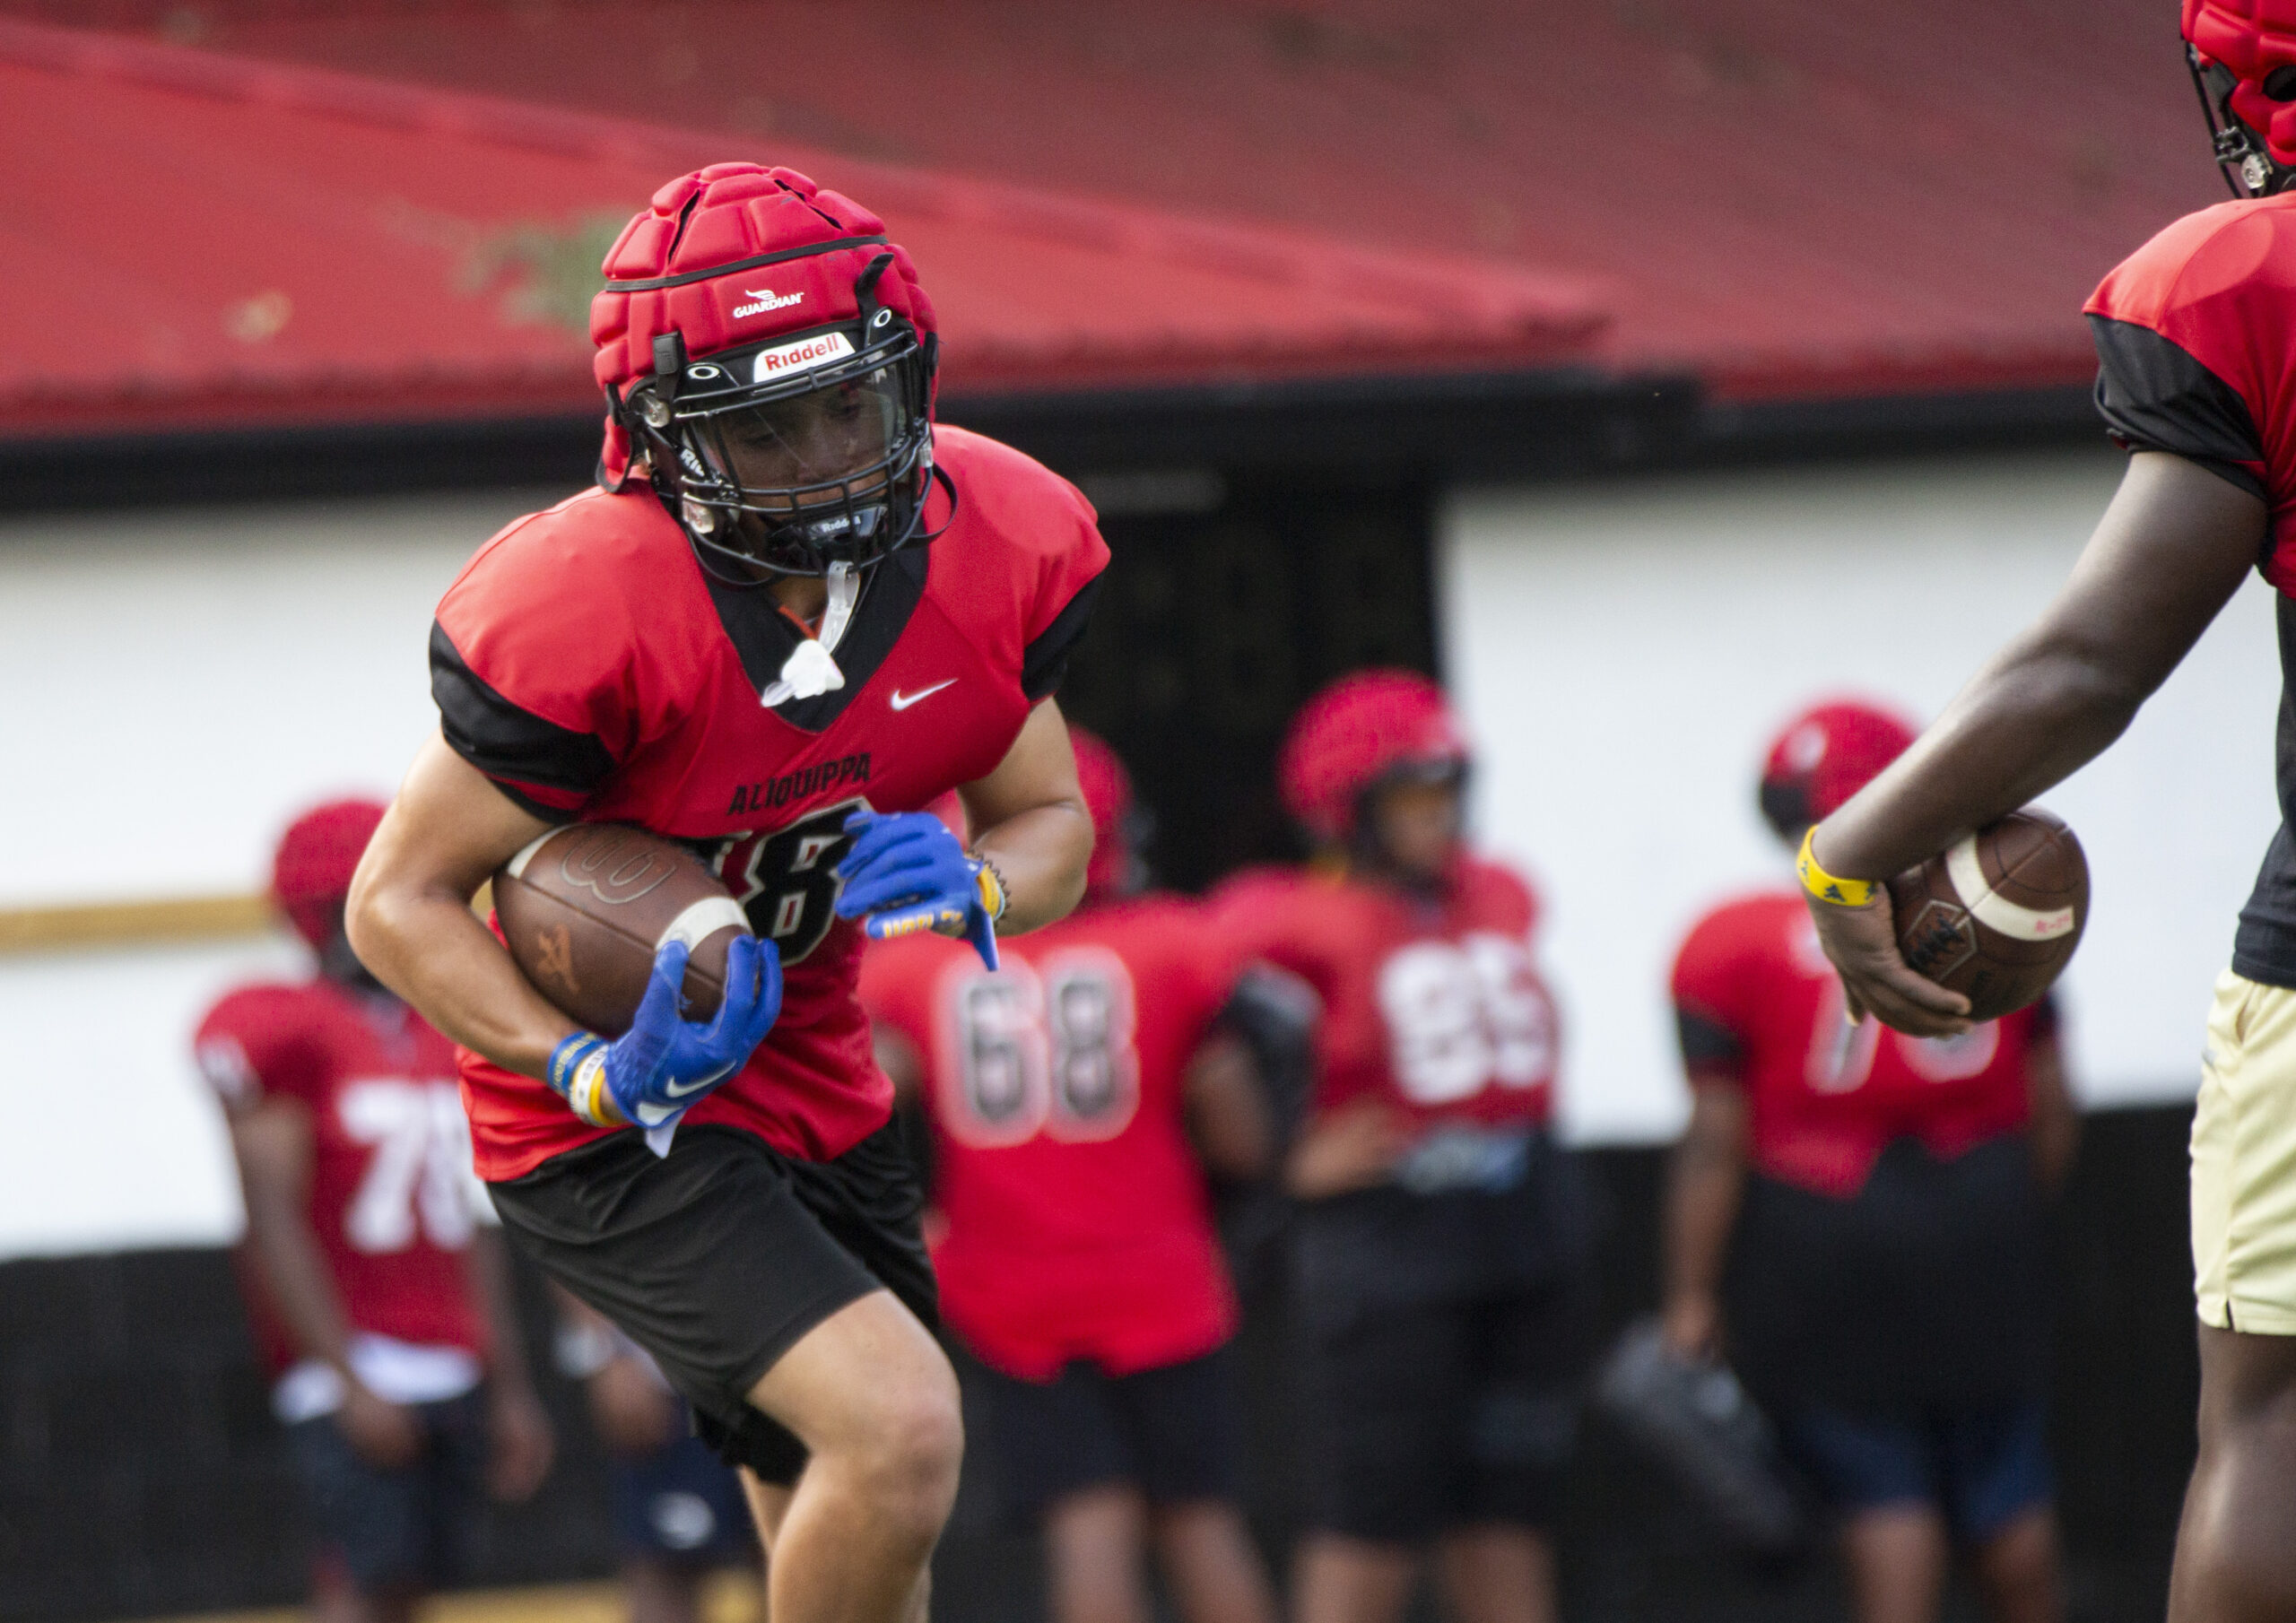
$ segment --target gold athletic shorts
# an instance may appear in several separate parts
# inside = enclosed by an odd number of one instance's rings
[[[2227,970],[2218,979],[2208,1023],[2203,1076],[2192,1133],[2191,1223],[2198,1316],[2209,1325],[2251,1333],[2296,1336],[2296,991],[2259,984]]]

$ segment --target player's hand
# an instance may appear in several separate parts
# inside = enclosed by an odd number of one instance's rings
[[[644,1456],[672,1443],[678,1434],[679,1407],[674,1395],[664,1388],[639,1358],[626,1355],[612,1358],[585,1383],[591,1416],[601,1439],[616,1454]]]
[[[1968,1000],[1933,983],[1907,966],[1899,950],[1887,887],[1876,887],[1873,899],[1862,907],[1849,907],[1805,895],[1822,948],[1839,975],[1845,991],[1848,1018],[1855,1023],[1871,1013],[1893,1028],[1918,1037],[1956,1036],[1970,1029]]]
[[[547,1066],[550,1083],[584,1119],[599,1125],[635,1124],[649,1132],[674,1124],[696,1103],[739,1070],[770,1029],[780,1010],[783,985],[778,947],[744,933],[728,944],[724,994],[717,1014],[706,1023],[682,1017],[682,987],[690,950],[683,942],[666,942],[657,951],[649,984],[628,1031],[610,1043],[594,1034],[580,1031],[561,1042]]]
[[[970,942],[990,971],[999,968],[994,919],[1002,907],[1002,887],[992,868],[970,855],[939,819],[927,812],[877,813],[857,810],[843,824],[856,840],[839,867],[844,885],[836,906],[839,916],[849,919],[867,916],[865,930],[874,939],[887,939],[928,930]]]
[[[520,1384],[501,1384],[489,1393],[487,1488],[491,1497],[503,1503],[520,1503],[532,1497],[547,1476],[554,1459],[554,1437],[545,1412],[531,1389]]]
[[[1691,1292],[1676,1296],[1665,1304],[1661,1317],[1662,1333],[1669,1348],[1681,1358],[1694,1362],[1710,1362],[1719,1351],[1721,1318],[1718,1302],[1709,1292]]]
[[[1409,1129],[1399,1115],[1381,1100],[1368,1098],[1344,1105],[1312,1120],[1294,1143],[1283,1165],[1285,1191],[1300,1199],[1325,1198],[1387,1183],[1410,1141]]]
[[[422,1454],[428,1440],[422,1417],[413,1408],[383,1400],[355,1379],[346,1380],[344,1399],[332,1419],[361,1458],[380,1471],[396,1471],[413,1465]]]

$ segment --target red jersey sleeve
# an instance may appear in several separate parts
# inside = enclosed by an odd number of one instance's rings
[[[1693,927],[1678,952],[1669,982],[1684,1066],[1735,1074],[1744,1058],[1752,1029],[1745,1003],[1749,938],[1742,905],[1731,905],[1710,913]]]
[[[976,503],[1007,545],[1006,562],[952,582],[950,590],[970,596],[982,593],[1011,594],[1018,607],[1022,691],[1033,703],[1055,693],[1087,624],[1109,553],[1091,505],[1074,486],[1013,448],[952,427],[935,430],[962,450],[965,477],[961,499]],[[988,613],[982,624],[999,618]]]
[[[2296,281],[2285,265],[2296,221],[2276,199],[2222,204],[2171,224],[2107,275],[2085,307],[2100,360],[2096,402],[2113,438],[2126,448],[2163,451],[2187,457],[2281,508],[2291,492],[2267,442],[2270,424],[2283,418],[2286,344],[2296,334],[2289,308]]]
[[[246,1109],[268,1098],[290,1098],[313,1103],[324,1080],[324,1055],[300,1015],[300,1001],[294,987],[251,985],[228,994],[202,1019],[193,1039],[194,1056],[201,1073],[230,1111]]]
[[[608,586],[580,589],[586,575],[611,584],[616,542],[614,499],[592,492],[516,522],[485,543],[449,588],[439,606],[430,647],[432,690],[448,745],[528,811],[555,820],[578,809],[633,750],[644,732],[643,659],[629,592]]]
[[[1229,1002],[1244,966],[1218,944],[1214,933],[1214,915],[1209,904],[1174,898],[1157,920],[1170,980],[1176,1015],[1193,1034],[1191,1044],[1198,1044]]]

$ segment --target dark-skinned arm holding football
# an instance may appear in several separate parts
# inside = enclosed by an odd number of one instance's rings
[[[2165,452],[2139,452],[2065,586],[2037,621],[1988,662],[1910,750],[1816,829],[1809,852],[1824,872],[1844,879],[1882,881],[1925,861],[1964,835],[2031,801],[2103,751],[2184,657],[2258,560],[2267,516],[2262,499],[2196,463]],[[1893,1028],[1923,1037],[1966,1030],[1968,1001],[1915,974],[1899,954],[1886,888],[1878,886],[1873,900],[1859,907],[1808,898],[1820,937],[1848,992],[1852,1018],[1868,1011]]]

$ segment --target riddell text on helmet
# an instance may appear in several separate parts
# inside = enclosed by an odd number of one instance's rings
[[[760,352],[754,359],[752,382],[762,383],[774,377],[807,370],[855,353],[853,344],[843,333],[832,331],[791,343]]]

